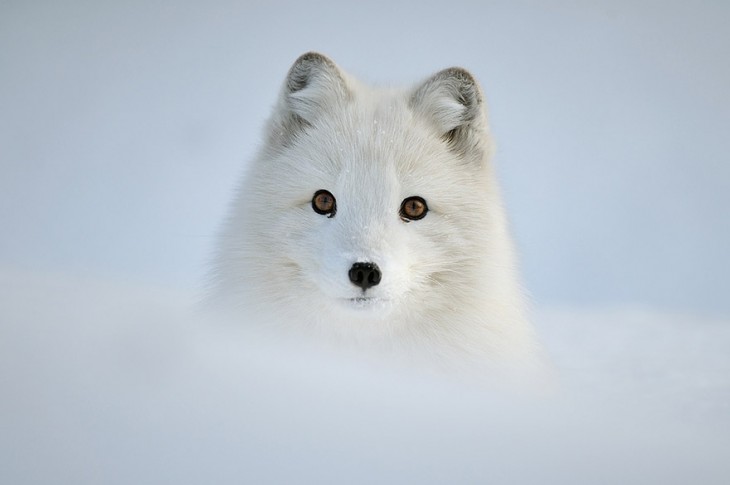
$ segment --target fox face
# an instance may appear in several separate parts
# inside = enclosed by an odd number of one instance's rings
[[[347,334],[367,328],[381,335],[416,328],[424,335],[447,328],[460,335],[468,328],[450,322],[468,315],[468,319],[480,319],[486,304],[494,314],[520,305],[520,295],[513,278],[511,249],[490,158],[492,147],[481,90],[472,75],[460,68],[445,69],[408,89],[374,88],[358,83],[323,55],[312,53],[301,56],[290,69],[266,130],[264,145],[245,175],[222,238],[215,276],[225,295],[253,315]]]
[[[300,164],[303,171],[292,181],[290,206],[280,213],[283,225],[289,229],[292,236],[284,249],[294,269],[293,279],[316,290],[337,309],[386,315],[420,288],[428,285],[435,262],[444,258],[436,253],[442,245],[431,239],[439,233],[437,221],[442,215],[439,199],[423,173],[420,182],[413,165],[422,156],[417,152],[428,148],[414,150],[395,136],[402,136],[407,125],[405,121],[376,111],[364,114],[361,106],[353,108],[305,130],[282,154],[281,165]],[[349,119],[350,126],[341,124]],[[324,135],[327,142],[319,142]]]
[[[504,261],[492,261],[493,243],[502,240],[501,209],[489,161],[491,148],[482,94],[473,76],[459,68],[443,70],[408,90],[376,89],[361,85],[323,55],[310,53],[299,58],[290,70],[269,124],[264,148],[250,168],[237,198],[228,231],[224,235],[225,257],[219,264],[219,272],[229,275],[229,283],[253,286],[250,305],[271,308],[285,319],[306,320],[320,326],[342,326],[375,323],[388,329],[434,315],[453,313],[484,297],[486,275],[501,271]]]

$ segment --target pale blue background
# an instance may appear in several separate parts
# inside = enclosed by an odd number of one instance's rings
[[[481,80],[489,100],[493,127],[499,146],[497,161],[522,260],[526,285],[539,305],[646,306],[682,312],[730,315],[730,221],[730,168],[728,149],[730,127],[730,2],[603,1],[581,2],[567,0],[556,2],[288,2],[83,2],[7,1],[0,3],[0,267],[85,274],[171,286],[191,287],[199,283],[215,234],[240,171],[259,143],[261,128],[291,61],[306,50],[320,50],[366,81],[397,84],[410,83],[451,64],[467,67]]]

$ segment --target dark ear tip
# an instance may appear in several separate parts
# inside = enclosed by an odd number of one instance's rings
[[[313,68],[321,67],[336,68],[335,63],[326,56],[317,52],[311,51],[298,57],[290,69],[287,78],[287,88],[292,93],[303,89],[307,84]]]
[[[466,69],[459,67],[453,67],[442,70],[435,76],[442,81],[450,81],[458,93],[460,97],[459,101],[465,105],[478,105],[482,103],[483,98],[479,84],[475,77]]]
[[[309,51],[299,56],[295,62],[295,64],[304,61],[327,61],[330,59],[323,54],[315,51]]]
[[[444,69],[436,75],[442,78],[450,78],[455,79],[462,82],[466,84],[471,84],[476,85],[478,84],[475,77],[466,69],[461,67],[449,67],[451,68]]]

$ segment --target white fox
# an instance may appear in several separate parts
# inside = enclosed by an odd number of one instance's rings
[[[239,311],[242,318],[298,331],[404,354],[413,349],[438,360],[497,363],[537,363],[541,352],[526,316],[525,300],[517,278],[515,257],[491,160],[492,146],[481,89],[471,74],[462,68],[444,69],[409,90],[369,88],[345,73],[330,59],[316,52],[302,55],[291,68],[266,129],[264,144],[242,181],[221,237],[214,270],[214,296]]]

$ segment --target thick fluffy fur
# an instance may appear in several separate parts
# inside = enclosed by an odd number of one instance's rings
[[[515,257],[491,160],[492,145],[481,88],[469,72],[459,68],[444,69],[408,90],[377,89],[360,84],[319,53],[301,55],[290,70],[267,128],[265,143],[242,182],[222,235],[214,273],[215,296],[239,311],[244,321],[254,320],[319,336],[333,336],[342,341],[405,353],[413,349],[446,359],[503,363],[534,361],[537,351],[515,270]],[[376,262],[382,273],[381,283],[365,291],[351,282],[347,274],[354,262]],[[423,219],[406,222],[398,215],[401,202],[409,196],[421,196],[430,210]],[[322,188],[335,196],[338,211],[330,218],[312,210],[313,193]]]

